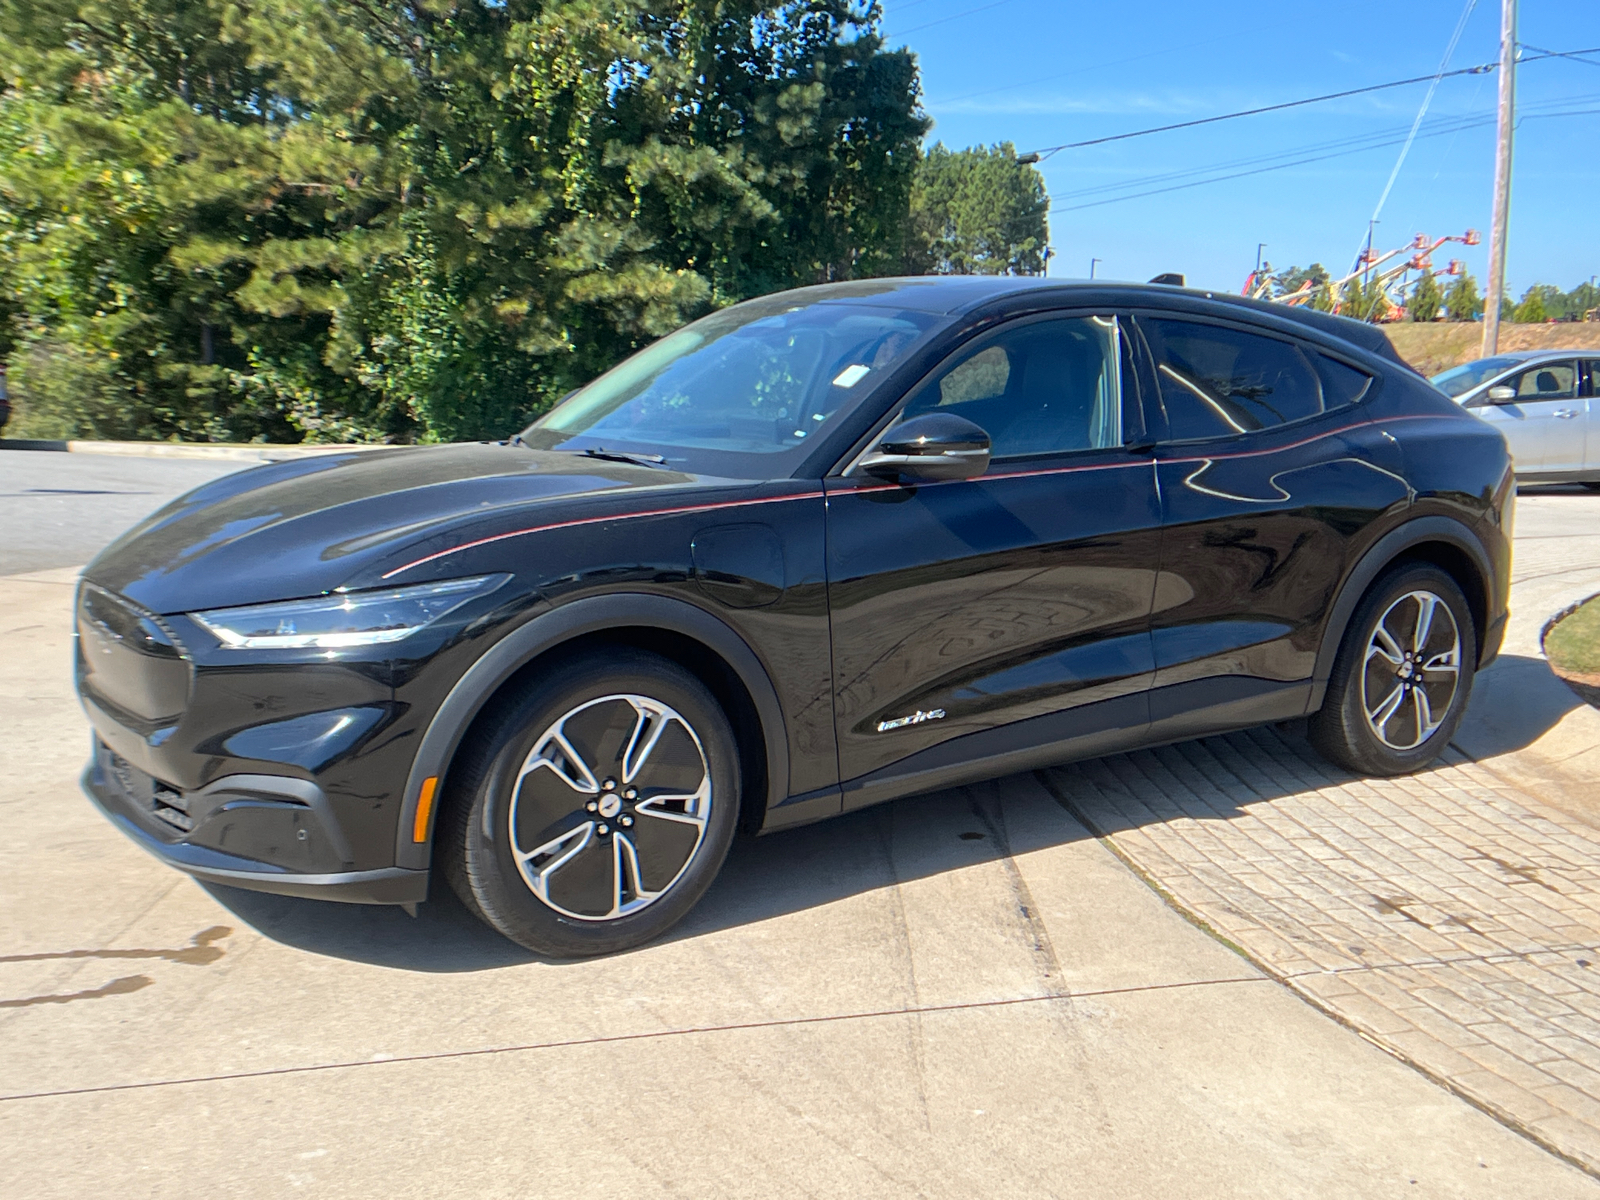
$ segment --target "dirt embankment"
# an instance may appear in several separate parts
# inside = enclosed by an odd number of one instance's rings
[[[1382,327],[1399,355],[1424,375],[1431,375],[1479,357],[1483,327],[1477,322],[1443,322],[1420,324],[1401,322]],[[1551,324],[1502,324],[1499,339],[1499,350],[1504,351],[1563,349],[1600,350],[1600,321]]]

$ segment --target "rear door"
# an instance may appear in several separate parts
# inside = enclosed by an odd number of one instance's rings
[[[827,481],[829,598],[833,640],[836,726],[846,809],[924,786],[942,786],[976,759],[1012,769],[1039,747],[1064,742],[1091,747],[1139,736],[1149,721],[1146,695],[1153,669],[1148,624],[1160,545],[1152,459],[1123,443],[1138,436],[1139,406],[1124,323],[1112,313],[1019,318],[965,344],[913,390],[896,419],[935,409],[967,416],[991,434],[991,467],[977,479],[906,486],[848,473]]]
[[[1304,711],[1327,612],[1352,553],[1352,540],[1385,510],[1404,508],[1409,499],[1399,447],[1366,419],[1361,403],[1379,382],[1350,360],[1276,332],[1188,314],[1146,313],[1137,318],[1153,360],[1157,384],[1148,417],[1158,441],[1156,452],[1163,527],[1161,565],[1151,621],[1157,675],[1151,702],[1155,729],[1170,737],[1294,716]]]

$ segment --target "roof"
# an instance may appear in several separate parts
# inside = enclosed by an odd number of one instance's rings
[[[1218,292],[1156,284],[1014,276],[919,276],[860,280],[802,288],[786,294],[810,303],[843,302],[887,306],[942,315],[961,315],[984,305],[1026,292],[1047,291],[1093,295],[1115,305],[1163,304],[1178,296],[1239,307],[1266,317],[1305,326],[1405,366],[1384,333],[1376,326],[1326,313]]]

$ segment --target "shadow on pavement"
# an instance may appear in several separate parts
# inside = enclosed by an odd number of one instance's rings
[[[1583,700],[1553,672],[1543,657],[1503,654],[1475,680],[1471,703],[1452,743],[1475,759],[1487,758],[1528,747],[1557,725],[1570,712],[1584,704]]]
[[[1188,772],[1196,758],[1217,763],[1238,784],[1227,789],[1247,807],[1311,788],[1346,783],[1351,776],[1321,759],[1305,739],[1304,719],[1179,745],[1178,752],[1142,751],[900,800],[792,831],[737,840],[716,882],[688,917],[663,940],[678,941],[764,921],[902,883],[1092,836],[1066,804],[1027,784],[1035,777],[1057,796],[1064,794],[1049,784],[1052,771],[1093,773],[1098,788],[1138,793],[1151,821],[1178,814],[1159,797],[1163,771]],[[414,918],[395,907],[363,906],[275,896],[206,884],[216,900],[263,935],[309,952],[399,969],[428,972],[470,972],[543,961],[489,930],[467,911],[442,879],[434,879],[431,897]],[[1479,679],[1463,732],[1475,757],[1527,745],[1582,702],[1540,660],[1507,655]],[[1245,810],[1211,789],[1213,818],[1226,821]],[[1256,765],[1236,772],[1225,765],[1249,758]],[[1269,774],[1258,769],[1264,754],[1278,765]]]
[[[415,919],[397,906],[361,905],[272,895],[208,883],[201,884],[218,902],[258,932],[275,941],[321,955],[405,970],[450,973],[477,971],[540,961],[538,957],[490,930],[465,909],[446,883],[435,879],[429,902],[418,906]]]

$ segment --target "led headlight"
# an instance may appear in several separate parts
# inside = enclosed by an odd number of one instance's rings
[[[198,612],[189,615],[218,638],[225,648],[337,648],[394,642],[407,637],[472,600],[495,590],[510,577],[502,573],[379,591],[338,593],[318,598]]]

